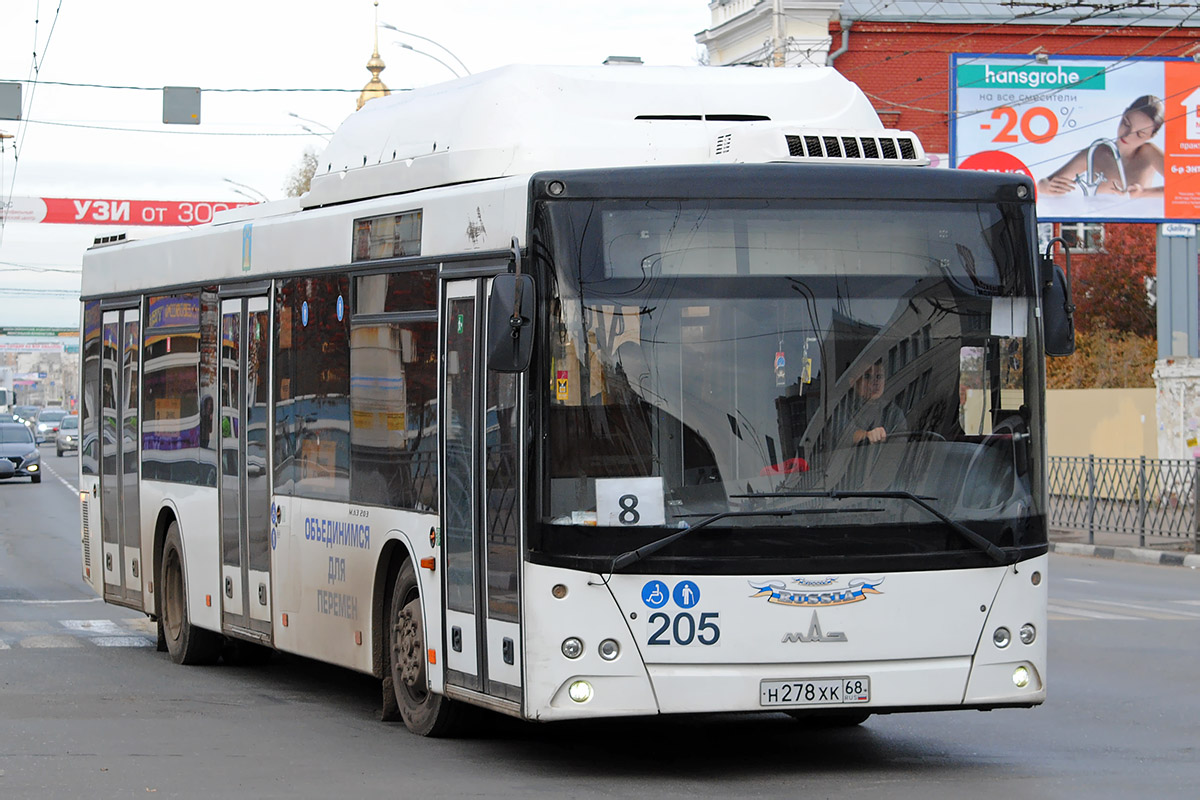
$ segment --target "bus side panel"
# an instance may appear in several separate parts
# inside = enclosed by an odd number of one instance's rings
[[[84,579],[98,596],[103,597],[102,536],[101,532],[102,518],[99,499],[99,476],[94,474],[81,474],[79,483],[80,497],[82,575]]]
[[[274,591],[278,605],[275,623],[275,645],[280,649],[370,674],[374,672],[372,615],[374,578],[386,542],[394,539],[418,561],[433,554],[428,535],[437,517],[398,510],[303,498],[276,498],[276,506],[286,509],[275,530]],[[417,567],[430,648],[437,648],[441,638],[439,619],[440,597],[435,573]],[[441,691],[441,665],[429,665],[434,690]],[[280,614],[288,612],[288,626],[283,627]],[[285,551],[280,550],[280,540],[286,540]]]
[[[141,485],[140,502],[142,525],[142,564],[153,564],[154,530],[160,511],[164,506],[172,508],[177,518],[183,550],[189,621],[194,625],[217,632],[221,630],[220,614],[221,606],[220,557],[218,532],[217,494],[213,488],[155,481],[143,481]],[[154,608],[154,595],[150,593],[148,585],[152,576],[143,581],[145,607],[149,614]]]

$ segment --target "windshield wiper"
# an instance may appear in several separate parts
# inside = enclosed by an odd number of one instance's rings
[[[808,498],[853,499],[879,498],[888,499],[906,499],[918,505],[948,525],[979,550],[985,553],[997,564],[1013,564],[1019,557],[1019,553],[1007,551],[971,529],[949,517],[926,501],[937,499],[933,497],[922,497],[906,491],[851,491],[829,490],[827,491],[759,493],[755,494],[731,495],[730,498]]]
[[[660,550],[686,535],[725,518],[761,516],[774,516],[779,517],[828,512],[824,509],[787,509],[785,510],[737,511],[723,512],[708,517],[695,524],[636,549],[622,553],[614,558],[609,569],[611,573],[628,566]]]

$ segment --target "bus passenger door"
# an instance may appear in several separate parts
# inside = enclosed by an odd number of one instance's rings
[[[441,509],[446,610],[444,628],[447,684],[520,704],[522,675],[519,593],[521,517],[519,375],[487,372],[485,313],[487,281],[464,280],[448,283],[443,308],[443,334],[441,435],[443,472]]]
[[[100,484],[103,550],[104,596],[107,601],[138,609],[143,609],[140,511],[139,506],[139,378],[141,334],[139,308],[104,311],[102,318],[102,343],[100,396]]]
[[[271,642],[271,592],[269,562],[270,475],[268,458],[270,318],[269,303],[266,296],[226,298],[221,301],[220,414],[220,453],[219,464],[220,530],[222,561],[222,625],[225,630]]]

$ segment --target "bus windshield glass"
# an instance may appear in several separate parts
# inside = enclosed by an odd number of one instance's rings
[[[1027,215],[1017,207],[960,202],[638,201],[573,201],[545,203],[540,234],[549,240],[550,290],[547,481],[542,524],[573,538],[611,536],[615,547],[654,538],[645,528],[684,528],[717,513],[748,512],[713,525],[751,535],[754,529],[871,527],[880,537],[893,530],[888,553],[971,548],[919,505],[894,496],[837,501],[812,495],[823,492],[910,492],[1003,547],[1044,539],[1043,510],[1035,507],[1041,457],[1029,432],[1039,430],[1042,371]],[[806,508],[813,513],[783,521],[769,511]]]

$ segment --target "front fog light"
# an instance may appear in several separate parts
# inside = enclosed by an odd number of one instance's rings
[[[1032,644],[1036,638],[1036,629],[1034,625],[1030,623],[1027,623],[1019,629],[1019,638],[1022,643],[1026,645]]]
[[[592,697],[593,689],[587,681],[579,680],[570,684],[568,691],[569,696],[575,703],[583,703],[588,701]]]
[[[995,646],[1001,649],[1005,648],[1011,643],[1011,632],[1005,627],[999,627],[994,631],[993,638],[993,642]]]
[[[562,642],[561,649],[564,656],[570,659],[576,659],[583,653],[583,645],[580,639],[573,637],[569,637]]]
[[[606,639],[600,643],[598,651],[602,659],[606,661],[613,661],[618,657],[620,650],[619,643],[612,639]]]
[[[40,469],[38,464],[31,464],[26,467],[27,471],[32,472],[36,472]]]
[[[1024,666],[1019,666],[1014,669],[1012,677],[1014,685],[1018,688],[1025,688],[1030,683],[1030,677],[1029,670]]]

